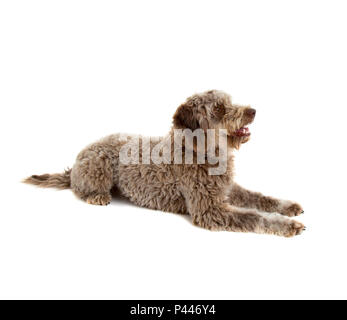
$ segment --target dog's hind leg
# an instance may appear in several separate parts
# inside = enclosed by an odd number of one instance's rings
[[[258,209],[258,210],[266,212],[277,212],[283,215],[292,217],[293,216],[297,216],[303,213],[302,207],[297,203],[285,200],[276,199],[271,197],[265,196],[260,193],[247,190],[238,185],[234,183],[232,187],[228,196],[229,202],[232,205],[237,207],[250,208]]]
[[[90,204],[99,205],[106,205],[110,203],[112,197],[111,194],[111,190],[113,186],[113,172],[112,157],[106,153],[98,152],[94,149],[87,149],[79,155],[71,173],[71,188],[78,197]]]

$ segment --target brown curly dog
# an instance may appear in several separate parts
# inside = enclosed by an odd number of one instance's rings
[[[132,202],[143,207],[182,214],[189,214],[195,225],[212,230],[220,230],[265,233],[289,237],[300,234],[305,228],[303,224],[289,218],[303,213],[301,206],[294,202],[277,199],[247,190],[236,184],[233,179],[233,159],[232,150],[249,140],[250,132],[246,126],[254,120],[256,111],[248,106],[233,105],[230,96],[221,91],[211,90],[188,98],[177,110],[173,118],[173,126],[168,134],[157,141],[148,138],[125,136],[118,134],[112,135],[90,145],[80,152],[72,169],[60,174],[33,175],[23,181],[43,187],[71,188],[76,195],[88,203],[98,205],[108,205],[111,200],[111,191],[115,188]],[[197,142],[189,143],[186,136],[179,149],[174,142],[175,131],[183,132],[184,129],[197,130],[207,138],[207,131],[223,129],[226,134],[226,144],[215,143],[212,148],[220,157],[219,164],[206,161],[208,147],[202,151],[197,146]],[[158,151],[158,145],[167,145],[169,157],[163,158],[161,162],[150,156],[151,152]],[[121,152],[124,147],[131,151],[132,161],[121,161]],[[177,151],[183,158],[192,151],[192,162],[175,161]],[[210,174],[212,169],[225,164],[225,170],[218,174]],[[159,157],[163,155],[163,149],[158,153]],[[124,153],[129,156],[128,150]]]

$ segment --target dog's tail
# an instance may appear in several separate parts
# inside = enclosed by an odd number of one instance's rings
[[[24,184],[25,183],[36,185],[40,187],[44,187],[49,188],[49,187],[61,189],[69,189],[71,186],[71,179],[70,177],[71,173],[71,169],[66,169],[63,173],[57,174],[49,174],[37,175],[33,175],[23,180]]]

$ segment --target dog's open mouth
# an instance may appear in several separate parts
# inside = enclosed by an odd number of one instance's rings
[[[245,137],[250,136],[251,133],[250,132],[248,127],[241,127],[241,128],[235,131],[234,131],[232,135],[239,137]]]

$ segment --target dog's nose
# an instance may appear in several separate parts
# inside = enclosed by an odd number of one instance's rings
[[[248,116],[254,118],[256,114],[256,110],[252,108],[250,108],[246,110],[247,117]]]

